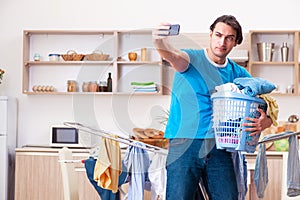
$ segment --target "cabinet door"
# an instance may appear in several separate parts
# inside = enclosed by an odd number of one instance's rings
[[[37,199],[41,199],[48,200],[52,199],[63,200],[63,194],[61,180],[61,176],[59,173],[59,167],[58,158],[50,154],[38,155],[34,155],[34,152],[32,155],[16,153],[16,157],[15,192],[15,200]]]
[[[258,198],[257,195],[256,190],[256,186],[254,180],[254,169],[250,169],[250,185],[248,189],[248,195],[250,200],[281,200],[281,193],[282,187],[281,189],[282,177],[282,173],[281,175],[283,162],[282,159],[282,155],[277,154],[279,155],[267,155],[268,176],[269,183],[268,181],[267,187],[264,193],[264,198]],[[249,165],[255,166],[256,159],[256,155],[252,154],[254,155],[248,155],[247,154],[246,159]]]
[[[15,199],[18,200],[38,199],[49,200],[63,200],[63,189],[61,172],[58,160],[58,152],[38,152],[16,152],[15,191]],[[82,165],[76,167],[76,172],[78,172],[78,177],[79,195],[81,200],[89,199],[93,199],[98,200],[99,197],[96,191],[90,183],[85,173],[83,165]],[[82,159],[87,158],[88,154],[85,156],[79,155],[77,157],[75,153],[74,159]]]

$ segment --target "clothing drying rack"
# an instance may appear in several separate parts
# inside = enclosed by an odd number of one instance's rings
[[[145,150],[160,154],[167,155],[167,149],[161,148],[153,145],[147,144],[143,142],[128,138],[123,137],[109,132],[104,130],[91,128],[91,127],[75,122],[64,122],[64,125],[89,133],[95,135],[109,139],[128,145],[144,149]],[[139,143],[144,144],[142,145],[138,145]]]
[[[162,148],[142,142],[116,135],[104,130],[91,128],[91,127],[81,124],[77,122],[64,122],[64,125],[92,134],[98,136],[113,140],[128,145],[144,149],[145,150],[150,151],[156,153],[162,154],[166,156],[168,151],[167,150],[167,149]],[[202,180],[200,180],[199,185],[199,187],[205,200],[208,200],[208,196],[207,194],[204,186]],[[60,160],[59,162],[71,163],[78,162],[82,162],[82,160]],[[138,143],[144,144],[142,145],[138,145]]]
[[[260,144],[270,142],[271,142],[282,139],[287,138],[294,135],[299,135],[300,133],[300,132],[294,132],[288,131],[290,132],[284,132],[276,134],[273,134],[267,135],[263,138],[257,143]]]

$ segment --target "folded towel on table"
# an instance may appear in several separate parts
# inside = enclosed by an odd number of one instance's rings
[[[266,94],[272,92],[276,87],[274,84],[268,81],[261,78],[257,78],[251,77],[253,78],[245,77],[243,78],[238,78],[234,79],[233,83],[237,85],[239,89],[244,90],[244,94],[246,94],[253,97],[262,94]]]

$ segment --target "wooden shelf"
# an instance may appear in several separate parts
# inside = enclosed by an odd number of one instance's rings
[[[294,62],[289,62],[291,61],[287,62],[269,62],[255,61],[251,61],[253,62],[249,62],[253,65],[293,65],[296,63]]]
[[[81,65],[85,64],[89,65],[108,64],[113,64],[113,61],[60,61],[56,62],[50,61],[27,61],[23,64],[26,66],[39,65],[44,65],[42,66],[49,65],[57,66],[64,65]]]
[[[163,77],[161,59],[152,42],[152,30],[143,30],[69,30],[23,30],[23,70],[22,93],[29,95],[62,95],[91,94],[82,92],[81,87],[83,82],[92,81],[106,81],[109,73],[111,73],[113,82],[113,92],[96,92],[95,95],[103,95],[122,94],[129,95],[133,94],[130,82],[136,81],[143,82],[155,81],[158,92],[152,93],[142,92],[137,95],[163,95],[162,84]],[[109,55],[109,60],[105,61],[64,61],[61,57],[59,61],[49,61],[48,55],[53,53],[60,54],[64,54],[69,50],[73,50],[81,54],[89,54],[97,50]],[[35,92],[31,89],[37,85],[50,85],[54,87],[56,92]],[[76,80],[78,92],[74,93],[67,92],[67,80]],[[147,61],[140,61],[141,49],[147,47]],[[133,51],[138,54],[137,61],[128,61],[128,53]],[[34,53],[38,53],[42,56],[40,61],[33,61]],[[121,57],[122,61],[118,61]]]
[[[248,65],[249,67],[249,71],[252,75],[256,77],[260,77],[270,81],[275,84],[279,87],[279,93],[272,93],[272,95],[279,95],[296,96],[300,94],[299,87],[299,52],[299,37],[300,31],[296,30],[254,30],[249,32],[249,61]],[[258,50],[257,43],[264,43],[262,42],[270,43],[274,43],[274,48],[269,52],[272,52],[272,58],[270,61],[266,62],[259,61]],[[289,48],[288,61],[283,63],[281,60],[281,52],[280,48],[284,42],[287,42]],[[293,85],[295,91],[291,94],[286,93],[286,89]]]

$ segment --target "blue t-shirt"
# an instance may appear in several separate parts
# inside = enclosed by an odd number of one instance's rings
[[[214,91],[216,86],[231,82],[236,78],[241,77],[252,77],[245,68],[240,66],[228,58],[224,66],[218,66],[208,59],[204,49],[199,50],[185,49],[184,51],[190,56],[190,62],[188,68],[183,72],[175,72],[173,82],[169,117],[165,132],[165,138],[196,138],[200,139],[209,138],[214,138],[214,135],[212,127],[212,108],[211,95]]]

